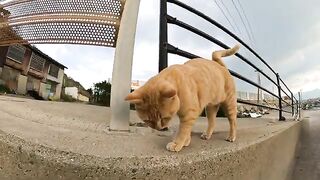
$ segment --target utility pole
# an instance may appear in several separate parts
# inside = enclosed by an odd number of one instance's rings
[[[260,97],[261,91],[259,87],[258,88],[257,97],[258,95],[257,100],[258,105],[260,102]],[[261,83],[260,72],[257,72],[257,77],[259,86],[261,86]]]
[[[260,104],[260,95],[261,91],[259,87],[258,86],[257,93],[257,104]],[[261,86],[261,83],[260,72],[256,70],[254,71],[257,72],[257,77],[258,85]],[[259,109],[259,107],[257,107],[257,112]]]

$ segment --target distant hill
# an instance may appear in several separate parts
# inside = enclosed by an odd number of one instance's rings
[[[316,89],[311,91],[302,92],[302,99],[305,100],[313,98],[319,98],[320,96],[320,89]]]

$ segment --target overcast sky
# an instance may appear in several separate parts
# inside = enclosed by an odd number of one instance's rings
[[[320,49],[320,0],[271,0],[267,1],[247,0],[241,0],[241,4],[249,21],[254,40],[250,40],[246,34],[246,30],[231,0],[220,0],[216,1],[225,11],[232,25],[226,19],[216,4],[214,0],[180,0],[202,11],[231,30],[249,44],[268,62],[294,92],[301,90],[306,91],[320,88],[320,66],[318,49]],[[68,67],[67,74],[88,88],[97,82],[111,78],[114,53],[114,49],[110,48],[72,45],[36,45],[43,51]],[[158,65],[158,38],[159,0],[141,0],[133,63],[132,80],[146,80],[157,73]],[[203,57],[209,58],[213,50],[222,49],[212,43],[180,28],[169,25],[169,43]],[[169,5],[169,14],[199,28],[229,45],[233,46],[237,43],[220,30],[203,20],[173,5]],[[229,68],[257,82],[257,75],[254,70],[237,58],[232,57],[224,59]],[[273,75],[263,64],[243,47],[239,52],[268,74]],[[170,54],[168,64],[180,64],[188,60]],[[255,89],[243,82],[237,81],[238,90],[256,91]],[[262,84],[272,91],[277,92],[263,77]],[[238,0],[233,0],[237,7],[241,11]],[[231,17],[224,7],[228,7]],[[249,27],[244,18],[248,31]]]

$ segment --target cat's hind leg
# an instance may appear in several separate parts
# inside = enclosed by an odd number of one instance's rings
[[[233,142],[234,142],[236,138],[236,134],[237,116],[237,105],[236,100],[231,100],[233,101],[228,101],[224,103],[223,104],[223,109],[229,121],[230,128],[228,138],[227,136],[226,141]]]
[[[206,132],[205,132],[201,135],[201,139],[208,140],[210,139],[214,130],[216,118],[217,113],[219,109],[219,105],[209,105],[206,107],[206,111],[208,122],[208,126]]]

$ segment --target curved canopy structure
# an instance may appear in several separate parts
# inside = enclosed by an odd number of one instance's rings
[[[55,44],[80,44],[106,46],[111,47],[115,47],[122,14],[124,8],[125,0],[79,0],[75,1],[57,0],[13,0],[5,3],[0,1],[0,46],[5,46],[13,44],[40,44],[44,43]]]

